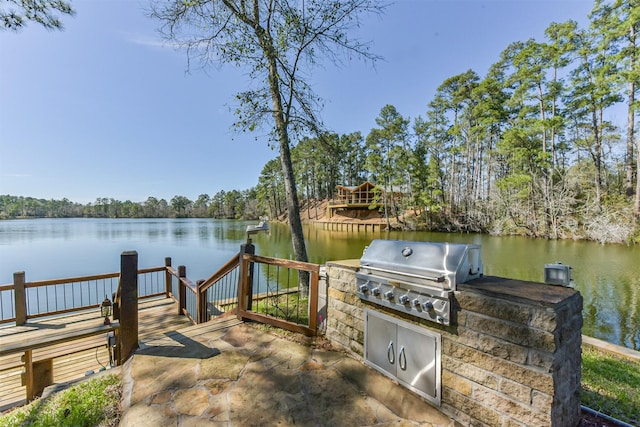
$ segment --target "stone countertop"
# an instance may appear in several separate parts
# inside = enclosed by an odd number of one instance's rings
[[[544,306],[553,306],[557,305],[579,293],[575,289],[567,287],[536,282],[519,280],[492,276],[483,276],[460,285],[458,285],[457,290],[481,293],[488,296],[498,297],[513,301],[535,303]]]
[[[351,270],[356,271],[360,268],[360,259],[348,259],[346,260],[341,260],[329,261],[325,264],[330,267],[332,266],[346,268]]]

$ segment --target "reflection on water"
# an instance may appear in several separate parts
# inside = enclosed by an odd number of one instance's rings
[[[188,277],[194,281],[207,277],[239,251],[240,244],[246,241],[246,226],[254,222],[202,219],[43,219],[0,221],[0,284],[11,283],[14,271],[26,271],[28,281],[119,271],[120,252],[127,250],[138,250],[140,267],[163,266],[165,257],[172,257],[173,266],[186,265]],[[365,247],[375,238],[481,244],[485,274],[535,281],[542,281],[544,264],[562,262],[571,266],[575,286],[584,297],[584,334],[640,350],[640,248],[597,244],[589,242],[536,240],[519,237],[499,237],[482,235],[415,232],[377,232],[329,231],[306,225],[305,232],[310,261],[320,263],[332,260],[360,258]],[[258,254],[289,259],[293,257],[288,226],[271,222],[269,232],[252,235]]]

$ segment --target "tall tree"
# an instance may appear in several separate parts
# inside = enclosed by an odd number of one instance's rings
[[[365,13],[382,13],[383,7],[377,0],[307,0],[303,2],[280,0],[173,0],[154,3],[151,15],[161,21],[161,32],[167,40],[186,48],[188,55],[196,55],[204,66],[226,63],[249,68],[249,75],[257,86],[239,94],[238,125],[241,129],[252,130],[268,122],[271,126],[272,138],[278,145],[286,192],[286,200],[295,258],[300,261],[308,261],[304,239],[290,151],[291,138],[304,131],[318,129],[320,125],[317,115],[319,100],[305,79],[305,71],[326,59],[338,64],[343,53],[345,58],[358,57],[370,60],[378,59],[368,49],[367,45],[349,36],[350,31],[360,24],[360,17]]]
[[[195,202],[194,201],[193,208],[194,206],[196,216],[201,217],[206,217],[208,213],[209,204],[211,203],[211,199],[209,195],[205,193],[206,194],[200,194]]]
[[[597,210],[601,208],[603,189],[603,178],[605,170],[604,132],[611,125],[605,121],[604,114],[605,110],[621,100],[621,96],[616,90],[616,84],[617,62],[611,61],[616,49],[607,41],[606,36],[593,27],[585,30],[575,28],[573,32],[573,53],[578,65],[571,72],[571,86],[567,105],[571,109],[577,127],[586,129],[587,133],[581,142],[591,157],[595,168],[594,180],[596,205]]]
[[[604,42],[618,47],[610,59],[618,63],[620,83],[626,85],[627,105],[627,116],[626,149],[624,165],[625,169],[625,193],[629,198],[635,194],[635,204],[634,211],[636,218],[640,222],[640,182],[637,178],[637,172],[640,168],[640,134],[635,141],[635,117],[640,110],[635,98],[640,84],[640,45],[638,41],[638,32],[640,28],[640,0],[614,0],[613,2],[604,0],[597,0],[590,15],[592,26],[604,35]],[[636,170],[636,187],[634,191],[634,166]],[[634,144],[636,155],[636,164],[634,165]]]
[[[173,209],[176,217],[187,217],[187,211],[193,206],[193,202],[184,196],[176,195],[170,201],[172,209]]]
[[[261,203],[265,205],[270,217],[274,218],[282,214],[282,202],[284,190],[283,185],[282,171],[276,159],[272,159],[265,164],[258,179],[257,192],[257,196]]]
[[[437,88],[434,102],[447,114],[451,116],[451,125],[447,131],[451,138],[451,143],[448,147],[448,162],[447,166],[449,178],[448,183],[448,205],[452,214],[456,214],[463,202],[466,204],[468,192],[465,186],[469,179],[469,168],[460,170],[459,166],[465,167],[469,166],[469,150],[470,146],[469,131],[473,123],[473,116],[464,112],[468,109],[467,113],[473,108],[474,100],[472,96],[473,91],[478,85],[479,77],[472,69],[447,79]]]
[[[385,189],[383,200],[385,217],[388,229],[390,225],[390,209],[398,220],[398,211],[402,206],[396,208],[394,194],[396,190],[400,194],[409,194],[411,185],[409,169],[410,161],[410,151],[408,141],[408,131],[409,119],[404,118],[393,105],[385,105],[381,110],[379,115],[375,120],[379,128],[372,129],[366,139],[368,154],[366,162],[368,168],[377,184]]]

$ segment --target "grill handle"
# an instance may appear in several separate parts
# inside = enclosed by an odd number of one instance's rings
[[[387,348],[387,358],[390,364],[394,364],[395,360],[395,354],[393,345],[393,341],[390,341]]]
[[[441,283],[445,281],[446,277],[445,275],[437,276],[429,277],[431,276],[425,276],[414,274],[403,272],[402,273],[398,272],[392,272],[388,270],[376,267],[371,266],[367,265],[365,267],[373,271],[377,271],[383,273],[387,273],[400,274],[400,275],[417,279],[426,279],[437,283]]]

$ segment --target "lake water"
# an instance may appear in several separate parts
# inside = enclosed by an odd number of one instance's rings
[[[119,271],[121,252],[128,250],[138,251],[140,268],[164,265],[164,257],[171,257],[173,266],[187,265],[187,277],[194,281],[208,277],[235,254],[246,239],[245,226],[256,223],[228,220],[198,219],[39,219],[0,221],[0,284],[12,283],[14,271],[25,271],[27,281],[61,278]],[[558,261],[571,266],[575,287],[584,297],[584,334],[640,351],[640,247],[596,244],[591,242],[534,240],[520,237],[499,237],[483,235],[416,232],[347,232],[327,231],[308,224],[305,232],[310,261],[318,263],[334,260],[360,258],[364,248],[375,238],[481,244],[484,274],[526,280],[543,281],[544,265]],[[288,225],[272,223],[270,232],[253,236],[257,254],[282,258],[293,258]]]

